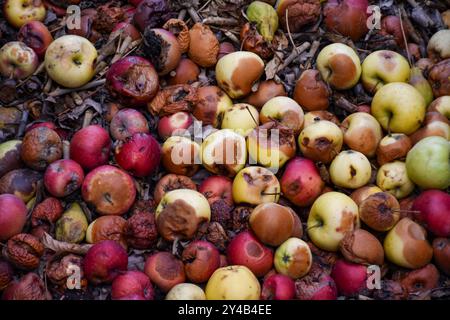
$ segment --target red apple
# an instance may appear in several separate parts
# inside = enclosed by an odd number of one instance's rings
[[[25,224],[27,215],[27,209],[24,202],[16,196],[11,194],[0,194],[0,241],[6,241],[11,237],[21,232]]]
[[[192,283],[201,283],[205,282],[209,279],[216,269],[220,268],[220,255],[218,250],[211,242],[198,240],[192,242],[184,249],[181,257],[184,265],[186,276]]]
[[[298,299],[303,300],[336,300],[338,295],[338,294],[335,282],[330,276],[321,270],[316,269],[305,277],[296,281],[296,295]]]
[[[280,182],[283,195],[294,204],[300,206],[307,206],[313,203],[316,198],[322,193],[325,185],[314,162],[306,158],[296,157],[288,162],[285,170]]]
[[[33,129],[40,127],[46,127],[53,130],[56,130],[56,125],[52,122],[47,121],[43,122],[38,122],[30,124],[26,127],[25,132],[26,133],[32,130]]]
[[[438,190],[428,190],[421,193],[415,200],[413,204],[412,210],[417,211],[416,217],[418,221],[423,223],[427,229],[437,236],[442,237],[450,237],[450,195],[444,191]]]
[[[168,252],[158,252],[147,258],[144,268],[144,272],[151,280],[154,283],[164,292],[168,292],[171,288],[180,283],[185,282],[185,275],[183,263],[172,254]]]
[[[238,234],[229,244],[227,248],[227,259],[230,265],[242,265],[247,267],[258,277],[263,276],[269,272],[273,265],[273,251],[267,247],[261,242],[249,231],[245,231]]]
[[[133,175],[139,177],[144,177],[149,175],[154,172],[157,167],[158,167],[161,156],[161,149],[156,139],[148,133],[135,133],[130,139],[118,145],[115,150],[115,158],[118,164]]]
[[[81,187],[81,185],[84,179],[84,174],[83,170],[80,165],[76,162],[70,159],[62,159],[54,162],[49,165],[46,170],[44,176],[44,184],[49,193],[57,197],[64,197],[70,194]]]
[[[359,264],[351,263],[344,260],[338,260],[335,264],[331,273],[331,276],[335,282],[339,293],[343,295],[348,297],[357,295],[362,290],[367,287],[366,283],[367,279],[367,267],[363,265]]]
[[[149,129],[147,120],[142,113],[134,109],[130,109],[126,108],[118,111],[113,117],[110,124],[110,131],[113,138],[117,140],[125,140],[131,136],[136,133],[149,133]]]
[[[172,135],[177,130],[187,130],[191,126],[193,122],[193,118],[189,113],[185,112],[179,112],[160,118],[158,125],[158,133],[161,138],[165,140]]]
[[[108,89],[110,94],[122,104],[128,106],[135,107],[142,106],[153,99],[159,89],[159,79],[155,69],[151,63],[144,58],[137,56],[127,56],[111,65],[106,76],[106,86]]]
[[[92,205],[99,214],[104,215],[121,215],[128,211],[133,204],[136,196],[136,191],[133,178],[124,171],[111,165],[105,165],[97,168],[87,174],[82,185],[82,197],[88,204]]]
[[[112,300],[154,300],[154,290],[151,282],[148,276],[144,273],[140,271],[128,271],[116,277],[112,282],[111,295]]]
[[[294,299],[295,295],[295,284],[293,280],[289,277],[285,275],[279,274],[273,274],[266,278],[263,283],[261,295],[261,300],[290,300]]]
[[[76,132],[72,138],[70,145],[70,158],[78,163],[85,169],[90,170],[99,166],[107,163],[109,157],[111,145],[111,140],[107,131],[99,125],[90,125]]]
[[[28,47],[32,48],[39,57],[43,58],[45,54],[47,48],[53,40],[53,38],[50,32],[46,26],[41,22],[36,20],[25,23],[20,29],[17,35],[17,40],[25,43]]]
[[[105,240],[93,245],[87,252],[84,261],[84,269],[83,267],[84,274],[88,281],[96,285],[104,283],[110,283],[122,272],[126,271],[128,266],[128,257],[127,253],[123,247],[115,241],[111,240]]]
[[[210,205],[217,201],[221,200],[228,204],[228,205],[233,206],[232,189],[232,181],[230,178],[223,176],[210,176],[201,182],[198,191],[204,195],[208,201]]]

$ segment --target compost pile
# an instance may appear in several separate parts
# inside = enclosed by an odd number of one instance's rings
[[[133,300],[186,299],[417,300],[450,298],[450,1],[284,0],[278,1],[220,0],[36,1],[0,0],[0,295],[3,300],[118,299]]]

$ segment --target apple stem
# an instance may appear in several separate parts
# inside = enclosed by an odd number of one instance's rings
[[[318,223],[316,224],[311,226],[307,228],[307,231],[314,228],[320,227],[324,224],[322,223]]]
[[[255,124],[258,126],[258,123],[251,112],[248,106],[246,106],[246,109],[249,113]]]

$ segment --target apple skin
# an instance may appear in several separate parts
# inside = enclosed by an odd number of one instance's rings
[[[193,122],[193,118],[189,113],[185,112],[178,112],[171,115],[160,118],[158,125],[158,134],[162,139],[166,139],[170,136],[177,130],[187,130],[191,126]]]
[[[111,145],[111,140],[107,131],[103,128],[97,125],[90,125],[76,132],[72,138],[70,145],[70,158],[80,164],[84,169],[89,170],[107,163],[109,156]]]
[[[322,192],[325,186],[325,184],[321,177],[319,172],[314,162],[308,159],[300,157],[296,157],[288,162],[280,181],[282,191],[284,196],[295,205],[305,207],[313,203]]]
[[[307,274],[311,268],[313,259],[311,251],[307,243],[300,239],[295,237],[292,237],[287,240],[278,247],[275,253],[274,260],[274,265],[276,270],[280,273],[295,279],[301,278]]]
[[[126,272],[116,277],[112,282],[111,295],[111,300],[154,300],[154,290],[152,284],[150,280],[146,274],[140,271],[126,271]]]
[[[294,131],[295,135],[298,135],[300,131],[303,126],[304,118],[304,113],[302,107],[294,100],[288,97],[283,96],[279,96],[270,99],[263,105],[260,114],[260,120],[262,124],[272,121],[277,121],[282,125]]]
[[[412,207],[412,211],[419,211],[416,215],[417,220],[424,224],[424,226],[436,236],[450,238],[450,195],[444,191],[438,190],[428,190],[421,193],[415,200]]]
[[[361,65],[359,57],[351,47],[341,43],[333,43],[323,48],[319,53],[317,57],[317,67],[323,79],[336,89],[340,90],[349,89],[357,84],[361,75]]]
[[[170,291],[176,284],[184,283],[186,279],[183,264],[179,259],[172,254],[168,252],[161,251],[153,254],[146,259],[144,267],[144,272],[150,279],[161,291],[165,293]]]
[[[403,133],[409,135],[418,129],[421,125],[425,117],[425,113],[426,105],[425,100],[418,90],[409,84],[397,82],[393,82],[385,85],[378,90],[374,96],[371,106],[371,111],[373,115],[385,130],[395,133]]]
[[[11,194],[0,194],[0,241],[6,241],[11,237],[21,232],[26,222],[28,209],[27,208],[22,200],[16,196]]]
[[[364,154],[353,150],[346,150],[339,153],[332,162],[329,168],[329,172],[332,182],[337,186],[347,188],[356,189],[365,185],[370,181],[372,169],[369,161]]]
[[[207,281],[214,272],[214,271],[220,267],[220,254],[217,248],[211,243],[207,241],[198,240],[190,243],[183,251],[181,258],[184,264],[184,268],[187,279],[194,283],[202,283]]]
[[[206,300],[205,293],[202,288],[197,285],[190,283],[181,283],[174,286],[166,295],[165,300]]]
[[[147,120],[142,113],[137,110],[133,109],[126,108],[118,111],[113,117],[110,124],[110,132],[112,137],[117,140],[125,140],[131,136],[136,133],[149,133],[149,129]]]
[[[326,272],[322,270],[316,271],[316,269],[312,269],[310,273],[306,276],[300,279],[295,282],[296,286],[296,297],[300,300],[336,300],[338,295],[338,294],[335,282]]]
[[[149,134],[143,133],[136,133],[128,140],[115,148],[115,158],[120,167],[129,172],[133,175],[139,177],[144,177],[149,175],[155,171],[159,164],[161,156],[161,150],[160,146],[155,138]]]
[[[202,181],[197,190],[204,195],[208,201],[210,205],[217,201],[223,201],[229,205],[233,207],[232,188],[232,181],[230,178],[223,176],[211,176]]]
[[[39,21],[44,21],[46,14],[46,9],[42,1],[33,1],[11,0],[5,0],[3,8],[4,16],[9,23],[15,28],[19,28],[28,22],[36,20]]]
[[[374,93],[387,83],[398,82],[407,82],[410,76],[410,69],[408,61],[403,56],[396,52],[389,50],[380,50],[370,53],[365,59],[362,64],[362,71],[361,80],[365,89],[370,93]]]
[[[261,277],[269,272],[273,265],[273,251],[267,247],[261,242],[249,231],[244,231],[234,237],[227,247],[227,261],[233,265],[242,265],[248,267],[257,277]]]
[[[387,163],[380,167],[377,174],[376,181],[377,186],[386,192],[390,193],[398,199],[402,199],[406,197],[413,192],[415,186],[409,177],[407,173],[407,169],[405,163],[400,161],[396,161]]]
[[[442,96],[434,100],[428,107],[427,112],[431,112],[435,111],[440,113],[450,120],[450,95],[446,96]]]
[[[324,250],[331,251],[338,251],[340,242],[344,237],[346,232],[352,231],[359,226],[359,210],[357,205],[351,198],[344,194],[332,191],[323,194],[315,200],[310,211],[307,222],[308,234],[313,243],[318,247]]]
[[[17,41],[12,41],[7,43],[2,47],[0,49],[0,74],[7,78],[12,77],[16,79],[22,79],[26,78],[30,76],[34,73],[37,68],[39,64],[39,60],[37,55],[32,48],[28,47],[25,43]]]
[[[259,125],[259,115],[258,110],[254,107],[248,104],[242,103],[235,104],[223,113],[223,118],[221,126],[222,129],[230,129],[237,133],[241,135],[246,136],[254,129]]]
[[[359,292],[367,287],[366,280],[367,282],[367,267],[363,265],[354,263],[348,262],[344,260],[337,260],[332,270],[331,276],[334,280],[339,293],[347,297],[356,296]]]
[[[43,23],[39,21],[33,20],[23,25],[19,31],[17,37],[18,40],[24,42],[28,46],[33,49],[36,54],[41,58],[45,57],[45,52],[48,47],[53,40],[53,38],[50,32],[47,27]]]
[[[264,280],[262,288],[261,297],[262,300],[290,300],[294,299],[295,295],[295,284],[293,280],[289,277],[285,275],[279,274],[272,274]]]
[[[20,154],[22,142],[21,140],[8,140],[0,144],[0,177],[2,177],[8,172],[19,168],[23,165]]]
[[[76,162],[70,159],[62,159],[54,162],[49,165],[46,170],[44,176],[44,184],[46,188],[49,193],[56,197],[64,197],[70,194],[81,187],[81,185],[84,179],[84,173],[82,167]]]
[[[61,85],[70,88],[75,88],[83,86],[91,80],[95,74],[95,64],[97,57],[97,50],[90,41],[82,37],[74,35],[66,35],[54,40],[49,46],[46,51],[45,58],[45,67],[49,76],[56,82]]]
[[[406,167],[409,178],[416,184],[423,189],[447,189],[450,185],[450,142],[446,139],[442,137],[428,137],[419,141],[408,153],[406,159]]]
[[[83,271],[88,281],[94,284],[110,283],[122,272],[127,270],[128,264],[128,255],[124,248],[116,242],[112,240],[105,240],[93,245],[88,251],[84,259],[84,264]]]

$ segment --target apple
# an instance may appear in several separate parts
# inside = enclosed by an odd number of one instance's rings
[[[232,181],[230,178],[223,176],[209,176],[201,182],[198,188],[198,191],[203,194],[208,201],[210,205],[217,201],[223,201],[229,205],[233,207],[232,188]]]
[[[387,83],[398,82],[408,82],[410,75],[410,69],[408,61],[403,56],[396,52],[389,50],[380,50],[373,52],[366,57],[362,64],[362,69],[361,80],[364,87],[369,93],[374,93]]]
[[[88,281],[95,285],[106,283],[110,283],[123,272],[127,270],[128,264],[128,255],[124,248],[116,242],[111,240],[105,240],[93,245],[87,252],[83,261],[83,268],[84,274]]]
[[[154,188],[153,199],[156,204],[160,202],[162,198],[167,192],[178,189],[188,189],[197,190],[197,186],[192,180],[192,179],[186,176],[173,174],[166,174],[158,180],[157,184]]]
[[[427,111],[430,112],[436,111],[440,113],[450,120],[450,95],[446,96],[442,96],[434,100],[428,107]]]
[[[394,195],[397,199],[401,199],[407,197],[413,191],[415,186],[407,173],[407,169],[405,163],[400,161],[396,161],[387,163],[380,167],[377,174],[376,181],[377,186],[381,188],[384,191]]]
[[[20,168],[23,164],[20,155],[20,148],[21,150],[22,140],[9,140],[4,142],[0,144],[0,177],[4,176],[7,172]]]
[[[136,195],[136,190],[133,179],[124,171],[116,167],[108,165],[104,165],[96,168],[87,174],[82,185],[82,196],[84,201],[93,206],[98,213],[102,215],[121,215],[128,211],[134,202]]]
[[[294,90],[293,96],[294,100],[298,102],[301,107],[308,111],[326,110],[329,105],[329,99],[331,92],[326,83],[322,79],[318,70],[309,69],[304,71],[303,71],[296,83]]]
[[[433,242],[433,254],[436,265],[447,275],[450,275],[450,239],[446,238],[435,238]]]
[[[217,269],[210,278],[206,286],[205,291],[207,300],[259,300],[261,292],[261,287],[255,275],[245,266],[228,266]]]
[[[194,190],[188,189],[178,189],[166,193],[161,200],[156,209],[155,216],[158,230],[161,236],[168,241],[172,241],[176,239],[192,239],[195,235],[200,225],[205,222],[209,222],[211,217],[211,212],[209,204],[205,197],[200,193]]]
[[[112,137],[117,140],[125,140],[130,137],[137,133],[149,133],[149,129],[147,120],[142,113],[134,109],[125,108],[118,111],[113,117],[110,124],[110,132]]]
[[[84,179],[84,173],[82,167],[76,162],[70,159],[62,159],[54,162],[49,165],[46,170],[44,176],[44,184],[46,188],[49,193],[56,197],[64,197],[72,193],[80,188]]]
[[[325,110],[319,110],[317,111],[311,111],[306,113],[304,117],[304,123],[303,128],[305,128],[316,122],[320,120],[326,120],[332,122],[337,125],[339,126],[340,125],[340,121],[335,114]]]
[[[358,207],[352,199],[346,195],[341,193],[332,191],[323,194],[317,198],[311,207],[307,222],[307,228],[309,237],[316,246],[324,250],[331,251],[338,251],[340,242],[348,231],[352,231],[359,226],[359,222]]]
[[[310,273],[304,277],[295,281],[296,288],[296,297],[300,300],[336,300],[338,295],[338,294],[335,282],[325,271],[315,269],[311,269]]]
[[[329,0],[324,7],[324,17],[327,28],[330,31],[351,39],[356,42],[362,38],[368,31],[368,12],[369,1],[365,0],[344,0],[340,1],[336,0]]]
[[[283,196],[285,197],[294,204],[298,206],[308,206],[313,203],[316,198],[321,194],[324,188],[325,184],[321,177],[319,172],[314,162],[308,159],[300,157],[296,157],[288,162],[280,181]]]
[[[214,272],[214,271],[220,267],[220,255],[218,249],[211,243],[207,241],[198,240],[192,242],[186,247],[185,247],[181,256],[184,266],[186,276],[191,282],[198,283],[206,282]]]
[[[264,124],[268,122],[275,121],[288,128],[293,130],[294,134],[298,135],[302,127],[303,127],[304,115],[303,109],[300,106],[296,101],[288,97],[283,96],[279,96],[271,99],[266,102],[262,107],[260,114],[260,121]]]
[[[70,88],[75,88],[83,86],[91,80],[95,74],[95,64],[97,57],[97,50],[90,41],[85,38],[75,35],[66,35],[54,40],[49,46],[46,51],[44,63],[47,73],[54,81],[63,86]]]
[[[382,128],[376,119],[370,114],[363,112],[357,112],[346,117],[340,126],[343,131],[344,143],[351,149],[360,152],[368,157],[373,157],[382,138]]]
[[[23,79],[28,77],[32,75],[36,70],[39,64],[38,56],[33,50],[32,48],[28,47],[25,43],[17,41],[7,42],[3,47],[0,48],[0,74],[8,78]]]
[[[332,122],[325,120],[318,120],[303,129],[299,136],[298,141],[302,154],[306,157],[314,161],[319,161],[327,164],[331,162],[340,151],[343,144],[343,134],[337,125]]]
[[[383,265],[384,259],[384,253],[383,246],[377,238],[369,232],[363,229],[358,229],[348,232],[340,244],[340,251],[346,260],[355,263],[370,265],[376,265],[380,266]]]
[[[37,21],[44,21],[46,14],[46,9],[42,0],[37,0],[32,1],[26,0],[5,0],[3,8],[4,12],[4,16],[9,23],[15,28],[19,28],[28,22],[36,20]]]
[[[333,87],[339,90],[349,89],[356,85],[361,75],[361,62],[356,52],[350,47],[341,43],[333,43],[323,48],[319,53],[316,60],[318,69],[323,79]]]
[[[232,107],[233,103],[229,96],[217,86],[205,86],[197,89],[198,100],[194,107],[192,114],[198,120],[202,122],[202,125],[211,125],[216,128],[220,127],[223,117],[224,112]]]
[[[289,277],[285,275],[281,274],[272,274],[264,280],[261,293],[261,300],[290,300],[294,299],[295,295],[295,284],[293,280]]]
[[[417,130],[421,125],[424,119],[426,106],[424,98],[417,89],[407,83],[394,82],[385,85],[377,91],[372,101],[371,108],[372,115],[376,118],[383,128],[389,132],[410,134]]]
[[[404,158],[412,147],[412,143],[410,138],[406,135],[401,133],[395,134],[389,134],[382,139],[381,140],[376,151],[377,155],[377,161],[379,165],[383,165],[387,163],[395,160],[399,160]]]
[[[353,150],[346,150],[341,152],[335,157],[330,166],[329,171],[332,182],[337,186],[352,189],[356,189],[365,185],[370,181],[372,171],[370,162],[364,154]]]
[[[112,240],[117,242],[127,249],[126,229],[127,221],[123,218],[119,216],[109,215],[107,216],[101,216],[90,223],[86,231],[86,242],[89,243],[94,244],[104,240]]]
[[[450,142],[446,139],[442,137],[427,137],[417,143],[408,153],[406,159],[406,168],[409,178],[420,187],[424,189],[446,189],[450,184],[450,165],[449,161],[450,151]]]
[[[25,202],[30,201],[36,194],[38,187],[38,182],[42,179],[42,175],[39,172],[24,168],[22,169],[17,169],[10,171],[0,178],[0,194],[12,194],[20,198]]]
[[[154,290],[151,282],[148,276],[144,273],[140,271],[127,271],[124,273],[119,275],[113,280],[111,290],[111,300],[154,300]]]
[[[264,70],[264,62],[257,54],[246,51],[235,51],[224,56],[217,62],[215,70],[216,78],[218,85],[233,99],[241,98],[247,95],[251,92],[252,85],[260,78]]]
[[[379,187],[372,185],[367,185],[369,186],[364,186],[357,189],[352,192],[350,196],[352,199],[358,206],[366,199],[371,195],[382,191]]]
[[[446,192],[439,190],[428,190],[421,193],[414,201],[412,208],[413,211],[417,211],[416,217],[418,221],[424,224],[427,229],[437,236],[450,238],[450,195]]]
[[[416,67],[411,68],[410,78],[408,83],[415,87],[423,97],[425,101],[426,106],[428,106],[433,100],[434,99],[432,87],[426,78],[425,79],[424,73],[419,67],[415,66]]]
[[[265,168],[256,166],[250,166],[239,171],[233,181],[232,191],[233,195],[233,199],[235,203],[245,203],[253,205],[270,202],[278,202],[280,194],[280,185],[276,176],[269,170]]]
[[[73,136],[70,143],[70,158],[79,164],[85,169],[90,170],[94,168],[107,163],[108,161],[111,145],[111,140],[107,131],[98,125],[90,125],[76,132]]]
[[[41,58],[43,58],[48,47],[53,40],[53,37],[47,27],[42,22],[35,20],[28,22],[21,27],[17,35],[17,39],[25,44],[29,47]]]
[[[283,84],[277,82],[273,80],[267,80],[259,83],[258,88],[255,92],[251,93],[245,100],[245,102],[257,108],[257,109],[261,109],[265,103],[275,97],[282,96],[287,96],[287,94]]]
[[[366,266],[345,261],[346,260],[337,260],[332,270],[331,276],[334,280],[339,293],[345,296],[350,297],[355,296],[367,287],[367,268]]]
[[[203,289],[196,285],[189,283],[182,283],[175,285],[167,294],[164,300],[206,300],[205,291],[204,293]]]
[[[176,257],[172,254],[168,252],[157,252],[147,258],[145,262],[144,271],[145,273],[150,279],[159,289],[165,293],[170,291],[175,285],[185,282],[185,274],[182,262]]]
[[[166,139],[178,131],[181,132],[181,130],[187,130],[193,123],[193,118],[189,113],[185,112],[176,112],[174,114],[160,118],[158,124],[158,133],[161,138],[165,140]]]
[[[370,195],[359,204],[359,214],[361,221],[374,230],[382,232],[392,229],[399,220],[401,215],[401,207],[399,202],[392,194],[385,192],[377,192]]]
[[[247,149],[245,139],[243,136],[229,129],[223,129],[212,133],[204,139],[201,148],[201,155],[203,166],[210,172],[217,174],[225,175],[229,177],[234,177],[245,165],[247,157]]]
[[[424,126],[412,134],[410,138],[413,144],[414,145],[421,140],[427,137],[437,136],[445,138],[446,140],[450,140],[450,121],[444,116],[438,112],[427,112],[425,116]]]
[[[297,279],[302,277],[306,275],[309,271],[312,265],[312,254],[310,249],[307,243],[300,239],[295,237],[292,237],[287,240],[278,247],[275,253],[274,261],[275,269],[280,273],[288,276],[293,279]]]
[[[191,84],[197,81],[200,74],[200,70],[199,66],[190,59],[186,58],[181,58],[181,59],[176,69],[169,73],[169,77],[168,82],[169,85],[186,84]]]
[[[5,241],[15,235],[20,233],[25,225],[27,218],[27,209],[24,202],[16,196],[11,194],[0,194],[0,241]]]
[[[161,163],[168,172],[181,175],[192,176],[199,170],[201,161],[200,160],[201,148],[199,144],[189,138],[180,136],[170,136],[163,144],[161,150]]]
[[[415,222],[408,218],[402,218],[389,232],[385,238],[383,243],[386,258],[397,265],[406,268],[415,269],[423,267],[430,262],[433,254],[433,249],[426,239],[426,233],[425,229]]]
[[[250,159],[262,165],[271,169],[271,171],[275,171],[282,167],[289,159],[295,156],[296,150],[296,140],[293,130],[286,127],[277,122],[268,122],[254,129],[247,137],[247,146]]]
[[[291,208],[274,203],[263,203],[255,207],[250,215],[249,222],[251,229],[259,240],[268,245],[273,246],[279,246],[289,238],[292,237],[301,237],[303,233],[301,222],[296,213]]]
[[[145,133],[135,133],[132,137],[118,145],[115,150],[115,158],[120,167],[129,172],[133,175],[139,177],[144,177],[149,175],[155,171],[159,164],[161,156],[161,150],[160,146],[155,138],[149,134]]]
[[[223,129],[230,129],[244,136],[246,136],[255,128],[259,125],[259,115],[258,110],[254,107],[248,104],[244,103],[239,103],[234,105],[228,109],[224,112],[221,127]]]
[[[427,52],[429,57],[437,61],[450,58],[450,48],[449,44],[450,38],[450,30],[444,29],[436,32],[429,40],[427,47]]]

